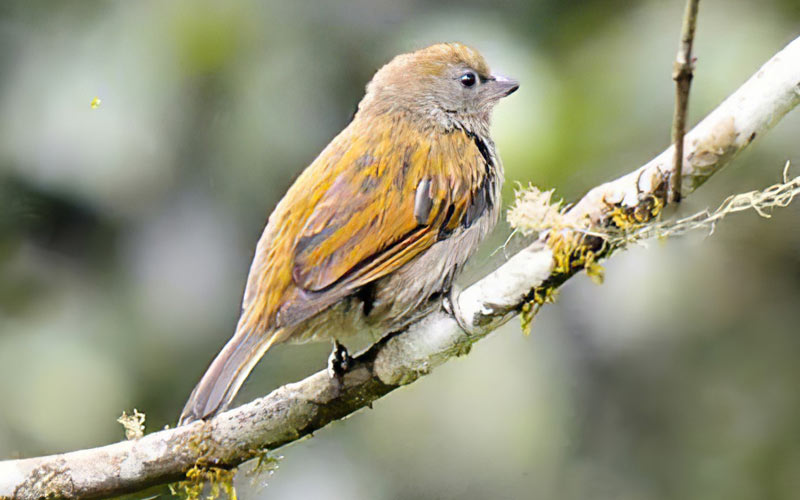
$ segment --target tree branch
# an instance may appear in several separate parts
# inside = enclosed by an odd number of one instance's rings
[[[137,491],[151,485],[178,480],[195,465],[229,468],[309,434],[364,407],[400,386],[411,383],[453,357],[467,353],[472,344],[515,316],[542,286],[557,287],[580,268],[560,269],[554,256],[552,234],[544,236],[508,260],[505,264],[461,293],[456,302],[463,323],[470,325],[470,335],[463,331],[453,317],[442,310],[429,315],[401,333],[388,336],[357,357],[354,368],[339,382],[321,371],[301,381],[280,387],[266,396],[222,414],[208,421],[153,433],[139,439],[58,455],[0,462],[0,498],[31,499],[52,496],[67,498],[95,498]],[[687,135],[682,181],[689,193],[732,160],[741,151],[800,102],[800,37],[766,63],[758,72]],[[644,224],[652,218],[654,201],[664,200],[673,151],[672,146],[644,166],[616,180],[594,188],[566,214],[580,227],[606,227],[614,222],[620,210]]]
[[[683,161],[684,141],[690,87],[693,76],[692,48],[694,40],[699,2],[699,0],[687,0],[682,26],[681,39],[679,48],[674,65],[672,77],[676,84],[676,95],[671,137],[674,146],[673,175],[671,179],[671,185],[668,193],[671,198],[667,202],[680,201],[681,195]]]

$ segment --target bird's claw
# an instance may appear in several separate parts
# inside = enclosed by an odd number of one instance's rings
[[[345,346],[334,339],[333,344],[333,349],[328,359],[328,364],[327,368],[330,378],[340,379],[352,368],[354,361]]]
[[[477,333],[473,328],[464,321],[458,300],[458,297],[460,293],[460,288],[453,286],[445,296],[442,303],[445,311],[452,316],[458,325],[467,335],[471,336]]]

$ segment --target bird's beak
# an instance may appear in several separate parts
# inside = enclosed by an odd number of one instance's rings
[[[519,87],[519,82],[513,79],[500,75],[493,75],[487,82],[487,86],[491,87],[491,94],[498,99],[509,95],[516,91]]]

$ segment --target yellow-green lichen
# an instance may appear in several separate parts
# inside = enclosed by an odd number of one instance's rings
[[[664,207],[664,202],[662,198],[657,196],[649,195],[633,207],[624,207],[620,205],[610,205],[607,214],[608,219],[618,231],[627,232],[633,231],[660,215]]]
[[[194,464],[185,474],[185,479],[170,485],[170,489],[173,494],[189,500],[198,500],[202,499],[213,500],[220,498],[223,493],[230,500],[236,500],[236,492],[233,484],[233,480],[237,469],[220,467],[211,463],[210,458],[215,455],[216,447],[211,432],[210,424],[204,423],[201,431],[193,434],[186,440],[185,445],[191,455],[196,457]]]
[[[170,485],[171,493],[187,500],[198,500],[202,499],[213,500],[220,498],[223,492],[228,500],[236,500],[237,496],[233,481],[237,468],[227,469],[198,463],[187,471],[185,480]]]
[[[520,318],[522,330],[525,335],[529,335],[533,321],[538,311],[543,304],[548,303],[554,303],[557,296],[557,290],[551,286],[542,286],[534,289],[530,300],[526,301],[522,306],[520,313]]]
[[[613,252],[630,244],[651,238],[663,239],[697,229],[706,229],[712,232],[716,223],[729,214],[751,209],[764,217],[769,217],[769,212],[776,207],[785,207],[800,195],[800,176],[792,178],[788,175],[790,165],[788,161],[784,167],[783,182],[759,190],[728,197],[716,211],[706,210],[682,219],[667,221],[653,221],[663,214],[667,189],[667,176],[660,172],[654,175],[652,191],[640,193],[634,206],[623,205],[623,201],[612,202],[603,197],[602,213],[578,221],[565,210],[561,201],[551,202],[553,191],[543,192],[532,186],[525,190],[518,188],[514,205],[508,210],[508,221],[514,229],[524,235],[539,234],[553,253],[553,268],[549,278],[539,287],[533,290],[531,298],[524,303],[520,312],[523,331],[528,334],[535,315],[542,304],[553,301],[555,289],[574,273],[584,270],[595,283],[603,283],[604,270],[599,261],[610,256]],[[728,152],[726,148],[719,147],[709,152],[718,156]],[[719,136],[724,136],[725,126]]]
[[[193,466],[186,472],[184,480],[171,484],[170,488],[172,493],[188,500],[213,500],[224,496],[229,499],[235,500],[237,496],[234,484],[234,478],[237,472],[237,467],[223,467],[215,464],[235,463],[235,459],[242,460],[256,459],[255,466],[245,473],[252,478],[254,483],[261,481],[264,486],[263,476],[271,477],[279,467],[279,461],[284,457],[271,455],[269,450],[263,449],[249,449],[244,457],[234,452],[225,453],[218,447],[211,434],[211,425],[206,423],[199,432],[194,433],[185,441],[185,445],[191,455],[197,457]]]

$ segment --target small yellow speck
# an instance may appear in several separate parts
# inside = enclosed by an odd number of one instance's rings
[[[93,109],[97,109],[100,107],[102,100],[97,96],[93,98],[90,104],[91,108]]]

